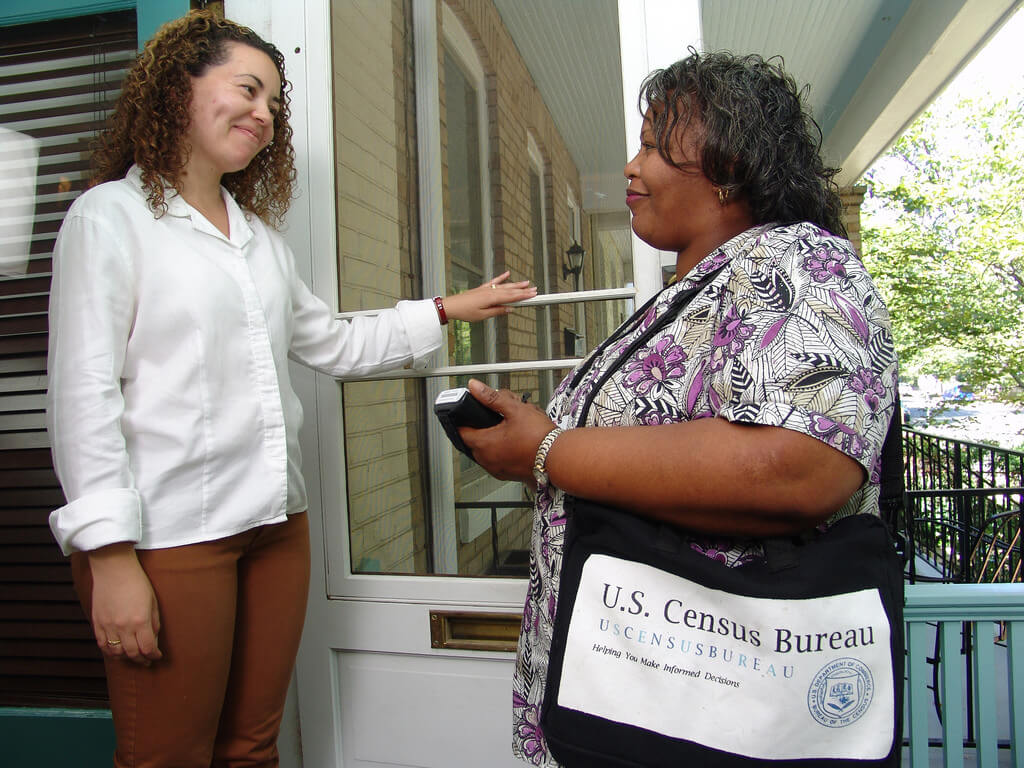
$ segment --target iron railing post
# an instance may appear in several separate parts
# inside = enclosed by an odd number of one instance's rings
[[[956,495],[954,501],[958,534],[958,555],[960,562],[960,583],[971,583],[970,550],[970,522],[968,513],[969,505],[968,500],[962,495]],[[951,478],[954,489],[960,490],[964,488],[964,477],[965,467],[962,460],[961,442],[957,441],[953,445],[953,454],[954,464]]]

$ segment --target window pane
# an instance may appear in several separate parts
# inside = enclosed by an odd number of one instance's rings
[[[444,103],[447,138],[446,146],[448,193],[445,211],[449,234],[450,266],[448,272],[448,287],[451,294],[479,285],[485,278],[485,247],[483,235],[482,180],[480,158],[481,140],[478,116],[480,93],[446,47],[444,53]],[[487,355],[484,325],[452,321],[453,354],[451,363],[459,365],[486,361]]]
[[[589,218],[591,232],[590,241],[590,254],[585,258],[584,275],[589,267],[591,273],[585,287],[599,289],[624,287],[633,284],[633,274],[630,217],[628,210],[592,213]]]
[[[455,488],[455,515],[458,549],[458,575],[473,576],[505,576],[526,577],[527,555],[532,517],[532,498],[522,484],[496,480],[487,474],[471,461],[469,468],[457,472]]]
[[[347,1],[331,5],[335,69],[333,80],[334,100],[338,266],[342,310],[382,308],[422,295],[419,251],[416,131],[411,25],[408,5],[400,2],[361,6]],[[419,380],[345,384],[341,390],[345,427],[345,463],[352,569],[358,572],[431,572],[428,514],[425,385]]]
[[[564,303],[546,307],[524,307],[515,309],[514,327],[540,328],[547,322],[551,340],[551,353],[546,359],[572,359],[584,356],[599,344],[633,312],[633,299],[614,299],[598,302]],[[536,353],[535,345],[524,345],[511,347],[508,358],[510,362],[533,360]],[[578,341],[572,334],[582,336]],[[561,379],[556,376],[554,380],[558,383]]]
[[[481,199],[480,138],[477,115],[479,94],[450,53],[445,49],[445,113],[447,132],[448,190],[450,202],[447,209],[449,219],[452,268],[451,286],[453,290],[462,290],[482,282],[484,266]]]
[[[353,572],[429,573],[431,559],[427,521],[427,482],[422,457],[425,452],[425,417],[421,381],[401,380],[386,382],[346,383],[344,387],[347,481],[351,559]]]
[[[629,221],[624,199],[625,143],[615,1],[523,5],[519,0],[490,0],[459,4],[458,13],[440,0],[433,40],[416,39],[410,0],[373,3],[331,2],[339,288],[343,311],[389,307],[399,300],[464,290],[508,269],[514,279],[531,279],[546,293],[630,286],[632,279]],[[529,489],[495,480],[437,435],[430,403],[438,389],[465,383],[463,376],[346,384],[339,389],[344,407],[346,499],[352,568],[357,572],[523,576],[530,523]],[[482,364],[579,357],[595,346],[630,313],[632,301],[614,300],[515,309],[510,315],[479,323],[450,322],[446,329],[448,358],[438,355],[435,364]],[[531,371],[487,375],[489,383],[525,394],[542,407],[567,370]],[[437,86],[437,105],[417,115],[416,82]],[[586,251],[580,277],[564,271],[565,253],[574,241]],[[421,232],[419,218],[421,209],[442,212],[443,235]],[[440,167],[439,181],[419,178],[420,151],[438,154],[422,158],[425,167]],[[414,54],[422,45],[437,52],[420,60],[428,71],[414,71]],[[547,45],[548,32],[563,44]]]

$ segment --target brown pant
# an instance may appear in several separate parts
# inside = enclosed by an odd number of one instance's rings
[[[309,582],[310,556],[307,514],[291,515],[285,523],[264,526],[216,541],[166,549],[136,550],[139,560],[154,588],[162,621],[158,644],[164,657],[147,668],[122,658],[104,660],[117,741],[114,768],[205,768],[274,767],[278,766],[277,736],[304,621]],[[71,556],[75,584],[87,616],[91,617],[92,583],[87,557],[81,553]]]

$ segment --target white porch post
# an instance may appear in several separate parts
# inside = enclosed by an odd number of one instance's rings
[[[654,69],[667,66],[686,56],[688,46],[702,51],[702,33],[699,0],[619,0],[618,6],[627,160],[638,151],[642,119],[637,107],[638,94],[643,79]],[[632,237],[634,278],[637,290],[637,303],[641,304],[662,288],[661,265],[675,265],[676,254],[656,250],[634,235]]]

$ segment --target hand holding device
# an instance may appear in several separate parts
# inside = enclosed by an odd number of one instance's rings
[[[503,418],[501,414],[486,407],[473,397],[465,387],[442,391],[437,397],[434,406],[434,411],[447,435],[455,447],[472,459],[472,454],[459,435],[458,427],[486,428],[498,424]]]

